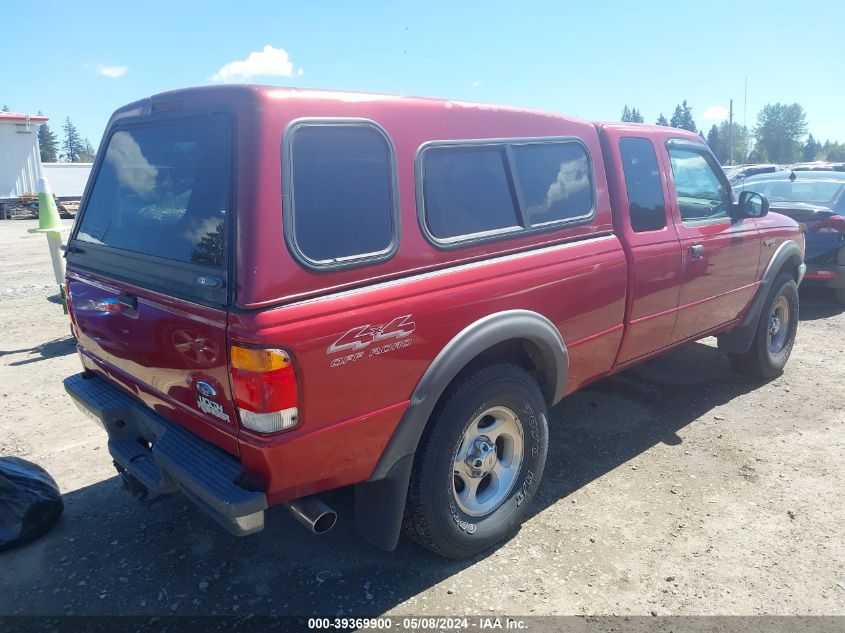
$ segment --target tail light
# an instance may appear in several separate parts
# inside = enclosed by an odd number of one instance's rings
[[[231,346],[231,359],[233,391],[241,422],[244,427],[262,433],[272,433],[290,429],[296,425],[298,420],[298,400],[296,375],[289,353],[278,349],[254,349]]]
[[[845,218],[839,215],[833,215],[828,218],[827,222],[827,226],[841,233],[845,233]]]
[[[72,298],[69,286],[66,281],[64,286],[65,298],[65,302],[68,312],[71,324],[71,330],[74,335],[73,329],[76,325],[76,320],[73,307]]]
[[[819,270],[812,272],[805,274],[805,279],[809,279],[826,280],[836,279],[838,275],[836,271],[830,270]]]

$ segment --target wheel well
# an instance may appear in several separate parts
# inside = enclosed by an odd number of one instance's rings
[[[790,274],[797,283],[799,279],[799,268],[802,262],[796,257],[791,257],[786,260],[778,271],[776,277],[784,273]]]
[[[450,382],[451,385],[482,368],[493,364],[505,362],[514,364],[526,370],[538,383],[548,404],[552,404],[554,388],[554,381],[553,368],[548,367],[545,358],[537,344],[527,339],[513,338],[496,344],[481,352],[466,364]]]

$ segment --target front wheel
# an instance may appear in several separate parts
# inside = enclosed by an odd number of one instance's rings
[[[421,440],[413,468],[404,521],[405,530],[414,540],[438,554],[453,559],[463,559],[483,551],[512,534],[524,520],[543,473],[548,447],[547,406],[538,385],[525,370],[515,365],[501,364],[486,368],[461,380],[449,388],[436,408]]]
[[[757,379],[770,379],[780,374],[789,358],[797,332],[799,312],[799,301],[796,283],[790,274],[785,273],[778,276],[773,283],[768,297],[762,310],[756,334],[749,351],[743,354],[730,354],[730,360],[736,370]]]

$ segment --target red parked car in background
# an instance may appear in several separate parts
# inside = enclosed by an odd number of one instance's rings
[[[316,495],[338,487],[355,486],[355,522],[362,535],[381,548],[395,548],[403,523],[410,537],[447,558],[466,558],[508,537],[523,521],[546,468],[549,406],[586,384],[688,342],[714,334],[737,368],[761,379],[779,374],[791,353],[798,323],[798,286],[804,272],[803,234],[794,220],[769,212],[765,196],[745,191],[734,204],[730,185],[701,137],[677,129],[629,124],[598,124],[522,109],[418,98],[245,86],[223,86],[173,91],[119,108],[109,123],[67,250],[69,305],[84,371],[64,381],[71,397],[107,429],[110,452],[129,492],[148,497],[180,491],[236,535],[261,530],[267,506],[283,503],[317,533],[331,527],[336,515]]]

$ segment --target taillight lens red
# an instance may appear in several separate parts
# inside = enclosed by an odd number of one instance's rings
[[[842,216],[836,215],[832,215],[827,222],[827,226],[836,230],[841,233],[845,233],[845,220]]]
[[[231,346],[232,385],[242,424],[247,428],[264,433],[271,433],[292,428],[298,422],[298,389],[295,371],[289,355],[285,351],[276,349],[254,349]]]
[[[282,410],[297,406],[297,385],[293,367],[289,366],[285,368],[264,373],[259,373],[233,368],[232,373],[235,397],[239,407],[247,409],[253,412],[262,413]]]
[[[73,305],[69,287],[66,282],[65,287],[65,301],[71,323],[72,330],[76,325],[76,318],[75,318]]]

